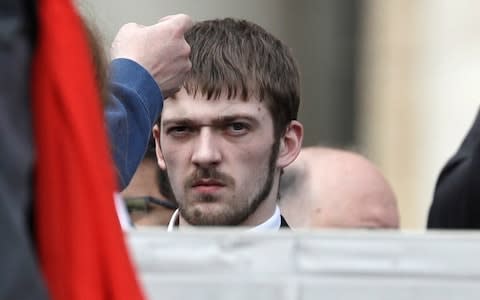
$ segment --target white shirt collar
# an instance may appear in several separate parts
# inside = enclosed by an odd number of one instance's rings
[[[254,227],[249,229],[248,231],[255,231],[255,232],[271,230],[278,230],[280,229],[281,221],[280,211],[278,206],[276,206],[274,214],[268,219],[264,222]],[[167,229],[168,232],[174,231],[176,223],[177,225],[178,223],[179,213],[179,209],[177,209],[173,214],[169,222]]]
[[[128,231],[132,229],[133,228],[131,220],[127,210],[126,205],[120,193],[114,192],[114,195],[113,195],[115,207],[120,224],[123,231]]]
[[[176,223],[177,225],[178,223],[179,219],[179,209],[177,208],[173,214],[169,222],[167,229],[168,232],[170,232],[174,231]]]
[[[254,227],[249,229],[248,231],[255,232],[265,231],[272,230],[278,230],[280,229],[281,221],[280,211],[278,206],[276,206],[274,214],[268,219],[264,222]]]

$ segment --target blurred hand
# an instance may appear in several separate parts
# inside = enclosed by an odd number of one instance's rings
[[[164,17],[156,24],[149,26],[145,26],[134,23],[129,23],[122,26],[116,36],[112,44],[111,53],[112,59],[119,58],[127,58],[136,62],[146,69],[154,78],[159,86],[165,98],[170,97],[180,89],[186,74],[191,69],[191,63],[189,59],[190,51],[190,47],[184,39],[184,34],[192,25],[192,20],[188,15],[181,14]]]

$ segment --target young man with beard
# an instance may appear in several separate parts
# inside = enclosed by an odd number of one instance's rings
[[[244,20],[225,19],[197,22],[186,34],[185,38],[191,47],[192,68],[179,92],[164,102],[161,118],[153,130],[156,142],[156,149],[159,166],[167,171],[179,208],[172,217],[169,226],[170,231],[176,223],[182,226],[248,226],[258,230],[279,228],[286,225],[276,204],[280,177],[283,169],[295,160],[300,150],[303,137],[303,125],[296,120],[300,100],[299,89],[299,72],[289,49],[280,41],[259,26]]]

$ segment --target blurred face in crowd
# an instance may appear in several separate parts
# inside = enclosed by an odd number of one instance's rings
[[[279,204],[283,214],[291,226],[295,228],[399,228],[399,216],[395,194],[387,181],[375,165],[360,155],[345,151],[320,147],[310,147],[302,149],[298,159],[286,169],[281,181],[281,196]]]
[[[278,158],[281,137],[275,141],[272,117],[264,103],[253,97],[245,101],[236,97],[229,99],[221,95],[218,99],[208,99],[199,93],[192,97],[183,88],[174,98],[165,101],[160,126],[156,125],[154,132],[157,144],[157,154],[160,167],[167,170],[171,185],[179,206],[181,217],[190,225],[256,225],[257,221],[269,216],[263,211],[275,204],[280,169],[292,160],[288,155]]]

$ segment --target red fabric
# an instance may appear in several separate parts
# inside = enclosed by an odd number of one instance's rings
[[[37,155],[35,182],[34,226],[40,264],[52,299],[89,299],[142,299],[142,294],[129,258],[123,235],[115,211],[113,199],[115,180],[97,86],[95,82],[91,56],[83,26],[71,2],[62,0],[40,0],[38,4],[38,42],[33,64],[33,76],[32,81],[34,130]]]

